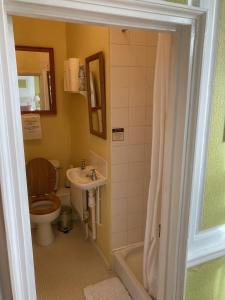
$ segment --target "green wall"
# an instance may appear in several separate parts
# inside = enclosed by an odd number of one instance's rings
[[[188,270],[187,278],[186,295],[186,300],[225,300],[225,257],[194,267]]]
[[[225,32],[225,1],[221,0],[221,10],[217,56],[212,107],[212,114],[210,126],[210,131],[206,174],[205,195],[205,202],[203,211],[202,224],[203,229],[209,228],[221,224],[225,224],[225,136],[224,132],[225,122]],[[191,268],[187,272],[186,300],[225,300],[225,257],[222,258]]]
[[[205,199],[202,222],[202,228],[208,228],[225,223],[225,134],[224,130],[225,126],[225,33],[225,1],[221,1],[221,13],[217,57],[215,78],[212,108],[212,115],[211,119],[208,152],[208,157],[206,174],[205,195]]]

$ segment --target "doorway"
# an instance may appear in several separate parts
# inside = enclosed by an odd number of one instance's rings
[[[6,136],[5,138],[7,142],[6,145],[10,151],[6,156],[5,165],[6,169],[8,170],[10,166],[16,166],[17,171],[13,176],[13,182],[21,183],[22,184],[17,186],[18,193],[21,200],[28,197],[26,195],[26,189],[24,192],[25,184],[24,159],[23,156],[23,148],[18,138],[18,146],[14,147],[16,138],[14,134],[16,132],[20,132],[18,137],[22,138],[22,133],[18,126],[20,124],[19,107],[17,102],[16,112],[11,111],[12,107],[6,107],[9,113],[8,116],[3,118],[3,122],[6,127],[8,133],[8,126],[5,125],[10,124],[9,119],[12,120],[12,116],[16,116],[12,123],[12,140],[10,144]],[[23,273],[25,288],[17,292],[29,293],[26,295],[30,295],[30,298],[25,297],[20,299],[34,299],[34,287],[32,279],[28,280],[28,270],[30,270],[30,274],[32,274],[32,266],[28,267],[27,260],[28,256],[30,261],[32,261],[32,257],[30,256],[31,250],[30,239],[30,235],[27,230],[29,223],[28,216],[29,216],[28,211],[22,201],[17,204],[18,209],[16,215],[17,215],[15,219],[18,224],[13,223],[7,228],[10,228],[14,224],[16,229],[20,227],[15,225],[22,225],[23,230],[22,233],[21,251],[19,251],[19,255],[24,255],[23,253],[27,254],[22,261],[25,263],[25,268],[26,272]],[[181,167],[183,162],[182,149],[186,147],[186,143],[179,144],[180,148],[176,145],[179,145],[175,142],[180,140],[180,135],[185,136],[183,132],[186,132],[186,125],[187,117],[185,109],[189,98],[187,98],[187,85],[183,86],[183,90],[178,92],[179,101],[181,96],[184,102],[177,106],[176,115],[179,115],[181,117],[174,120],[175,127],[179,125],[179,130],[175,132],[174,130],[172,133],[173,137],[172,141],[172,145],[168,142],[168,146],[171,151],[171,146],[173,146],[173,154],[176,153],[177,161],[178,162],[172,172],[177,172],[177,177],[173,179],[176,181],[176,186],[178,181],[182,186],[182,182],[178,178],[180,177]],[[15,55],[13,49],[13,39],[10,40],[11,46],[11,50],[10,55],[3,51],[3,57],[5,54],[6,61],[8,61],[8,57],[14,58],[13,64],[13,68],[14,72],[10,75],[6,64],[6,73],[10,80],[10,85],[8,83],[4,88],[4,92],[9,95],[9,99],[15,98],[18,99],[18,92],[15,88],[10,91],[10,86],[13,86],[16,82],[15,61]],[[186,43],[190,41],[190,32],[188,28],[185,32],[180,28],[181,31],[177,30],[179,41],[179,45],[180,49],[189,49]],[[170,224],[169,228],[171,232],[173,225],[177,227],[180,221],[178,215],[177,208],[174,212],[176,216],[174,219],[176,224],[171,224],[171,220],[169,223],[168,209],[166,212],[167,217],[165,220]],[[168,249],[169,245],[171,247],[174,240],[167,241],[168,234],[168,230],[164,233],[165,249]],[[191,60],[187,62],[186,70],[188,71],[185,75],[190,74],[190,69],[192,69],[192,62]],[[175,78],[185,82],[190,82],[190,78],[184,76],[183,78],[179,77]],[[182,204],[180,203],[179,192],[178,194],[175,205],[176,206]],[[157,26],[156,23],[153,27],[152,23],[156,22],[151,20],[150,24],[148,25],[146,29]],[[4,30],[8,27],[5,16],[5,14],[3,19],[4,23]],[[16,283],[13,284],[20,284],[22,277],[18,276],[16,279]],[[11,153],[12,147],[16,152],[16,157],[12,161],[13,153]],[[175,278],[166,277],[164,282],[164,284],[166,280],[168,286],[168,280],[174,280]],[[176,267],[176,261],[173,266],[166,266],[168,272],[170,267],[172,268]],[[24,251],[24,241],[28,246],[26,251]],[[161,29],[163,28],[162,24],[157,28]],[[167,28],[168,30],[168,26],[164,24],[164,29]],[[193,50],[195,45],[192,44],[191,50]],[[16,96],[12,98],[12,92]],[[19,175],[23,174],[20,180]],[[12,195],[12,199],[14,199],[15,195]],[[7,212],[7,205],[5,205],[5,208]],[[176,241],[177,236],[173,236]],[[166,299],[174,299],[172,298],[163,298]],[[177,58],[181,60],[181,56]],[[176,149],[175,145],[180,149]],[[21,222],[21,218],[25,219]],[[10,216],[10,210],[8,210],[9,214]],[[172,26],[172,27],[174,31],[174,26]],[[6,178],[8,178],[12,175],[8,174],[10,176]],[[19,188],[20,185],[23,188]],[[169,214],[170,216],[171,212],[170,210]],[[16,264],[17,266],[22,264]],[[16,190],[16,185],[14,187]],[[15,109],[15,106],[12,108]],[[131,21],[130,27],[132,23]],[[172,123],[172,116],[171,121]],[[178,156],[180,159],[179,161]],[[172,157],[173,156],[171,152]],[[177,243],[174,244],[177,245]],[[172,255],[172,253],[169,254]]]

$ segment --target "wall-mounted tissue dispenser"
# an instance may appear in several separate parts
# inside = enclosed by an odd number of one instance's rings
[[[64,91],[74,93],[85,93],[86,87],[86,83],[84,70],[84,66],[80,64],[79,58],[70,58],[64,62]]]

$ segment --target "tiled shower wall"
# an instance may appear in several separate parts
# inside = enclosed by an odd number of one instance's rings
[[[152,127],[152,103],[154,72],[154,68],[156,55],[157,37],[157,33],[153,32],[134,30],[124,30],[117,28],[111,28],[110,33],[111,83],[111,124],[112,128],[124,128],[124,141],[112,141],[112,249],[144,240],[144,233],[147,205],[148,191],[150,176],[150,166]]]

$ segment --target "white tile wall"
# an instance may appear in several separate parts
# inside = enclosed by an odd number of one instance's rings
[[[130,44],[135,45],[141,45],[146,46],[148,42],[148,33],[147,31],[139,30],[132,30],[128,31],[130,32]]]
[[[152,124],[152,106],[148,106],[144,109],[146,109],[146,124],[147,126],[151,126]]]
[[[132,197],[138,196],[142,196],[144,195],[145,187],[145,180],[141,178],[138,180],[129,180],[127,186],[127,195],[129,198]]]
[[[147,50],[148,48],[144,46],[136,45],[127,46],[129,47],[129,54],[131,57],[131,66],[141,66],[145,67],[147,62]]]
[[[127,156],[130,147],[128,146],[116,146],[118,147],[113,147],[112,154],[112,164],[114,165],[128,162],[129,160],[128,154]]]
[[[145,162],[131,162],[130,164],[129,162],[128,173],[128,180],[130,181],[134,180],[138,180],[142,178],[145,171]]]
[[[128,182],[124,181],[126,182],[112,182],[112,199],[125,198],[128,196]]]
[[[112,182],[121,182],[126,181],[127,183],[128,175],[130,170],[129,168],[129,164],[125,164],[127,163],[123,164],[117,164],[112,166]]]
[[[144,195],[140,196],[132,196],[128,198],[126,202],[127,206],[126,208],[128,213],[129,214],[138,212],[140,212],[138,213],[143,212],[144,206]]]
[[[112,108],[111,113],[111,117],[112,127],[128,127],[129,121],[129,110],[126,106],[125,108]]]
[[[150,32],[149,34],[148,32],[147,41],[147,45],[150,46],[156,46],[158,41],[158,33],[156,32]]]
[[[150,91],[153,91],[154,77],[154,67],[148,67],[146,73],[147,87],[151,88],[150,89]]]
[[[131,85],[129,89],[129,99],[128,97],[129,104],[126,106],[133,107],[145,107],[147,102],[147,89],[144,87],[140,88],[135,84],[133,85]],[[149,93],[150,95],[150,92]]]
[[[128,125],[131,126],[145,126],[146,124],[146,108],[144,107],[130,107],[129,110],[129,121]]]
[[[128,107],[129,105],[129,91],[128,87],[116,87],[112,89],[111,98],[111,104],[112,108],[119,108]]]
[[[147,127],[143,126],[138,126],[140,127],[129,127],[129,144],[145,144],[145,135],[146,137],[145,132],[146,131],[145,128]]]
[[[114,214],[112,220],[112,232],[115,233],[123,231],[126,231],[127,229],[127,215],[125,214],[119,213],[121,214]]]
[[[154,70],[156,55],[157,40],[158,34],[155,32],[151,32],[139,30],[129,30],[122,32],[120,28],[110,28],[111,77],[111,122],[112,128],[123,127],[125,131],[125,137],[123,142],[112,142],[112,172],[111,176],[112,180],[112,249],[124,246],[131,243],[142,241],[144,237],[145,222],[147,206],[148,190],[150,178],[151,145],[152,129],[152,103],[154,79]]]
[[[127,244],[136,243],[142,241],[143,241],[144,238],[143,233],[143,227],[136,227],[138,228],[134,228],[130,230],[128,230],[127,235]]]
[[[132,145],[128,146],[128,161],[131,162],[141,162],[146,160],[146,152],[149,150],[146,150],[146,146],[143,144],[139,144],[141,145]],[[113,152],[116,152],[116,148],[114,148]]]
[[[127,67],[112,67],[111,70],[111,91],[112,91],[116,88],[128,87],[129,85],[129,68]]]
[[[151,157],[151,144],[146,144],[145,147],[145,159],[146,161],[150,161]]]
[[[122,215],[126,215],[127,212],[128,198],[114,198],[114,201],[112,203],[112,216],[122,214]]]
[[[146,144],[147,144],[151,143],[152,133],[152,127],[150,126],[146,126],[145,129],[145,140]]]
[[[146,51],[147,52],[146,54],[147,66],[149,67],[153,67],[154,69],[156,57],[156,49],[153,45],[152,47],[148,47]]]
[[[112,249],[115,249],[126,245],[127,243],[127,230],[125,231],[118,232],[116,233],[112,233]]]
[[[111,65],[114,66],[131,66],[132,64],[132,60],[134,60],[134,59],[130,50],[130,47],[127,45],[122,45],[112,44],[110,53],[111,55]]]
[[[141,212],[134,212],[136,213],[132,213],[128,214],[127,221],[127,229],[129,230],[134,229],[140,227],[142,227],[144,222],[143,217],[143,213]]]
[[[128,46],[129,42],[130,31],[128,30],[124,32],[119,28],[111,28],[110,31],[110,40],[111,44],[122,44],[126,45],[127,44]]]
[[[144,67],[140,67],[134,66],[135,67],[130,67],[128,70],[128,79],[129,89],[133,87],[136,87],[140,89],[138,90],[145,89],[147,86],[147,80],[151,81],[150,80],[151,76],[147,74],[147,71],[148,69]],[[149,70],[152,70],[152,68],[149,68]],[[139,106],[138,104],[137,106]]]

